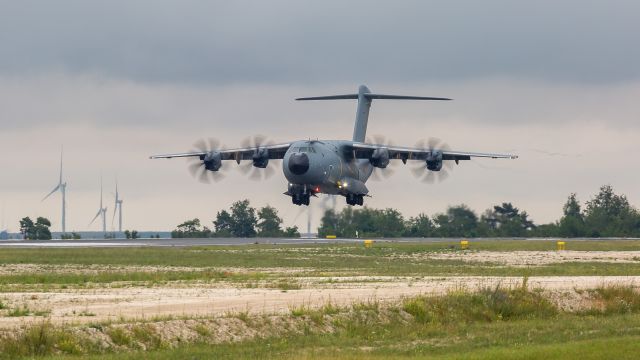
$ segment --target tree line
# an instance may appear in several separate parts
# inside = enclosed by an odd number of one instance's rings
[[[292,227],[282,228],[282,219],[278,216],[278,212],[275,208],[268,205],[259,209],[257,209],[251,206],[249,200],[242,200],[232,204],[229,211],[225,210],[219,211],[212,222],[213,228],[203,225],[198,218],[186,221],[179,225],[171,232],[172,238],[237,237],[297,237],[300,235],[297,226]]]
[[[466,205],[451,206],[443,213],[439,213],[430,217],[425,214],[406,218],[397,209],[373,209],[369,208],[355,209],[349,206],[338,212],[330,210],[325,212],[318,230],[319,236],[334,235],[341,237],[517,237],[640,237],[640,212],[630,204],[625,195],[616,194],[610,185],[601,186],[599,193],[586,203],[583,209],[575,194],[570,194],[563,207],[563,216],[557,221],[547,224],[535,225],[526,212],[507,202],[491,207],[479,216]]]

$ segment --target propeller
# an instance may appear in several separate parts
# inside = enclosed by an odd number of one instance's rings
[[[218,171],[211,171],[207,170],[205,162],[213,159],[215,151],[221,148],[220,142],[217,139],[211,138],[200,139],[193,144],[195,151],[207,153],[203,157],[199,158],[193,157],[187,158],[189,162],[188,169],[192,175],[202,183],[210,183],[219,181],[223,179],[224,175]]]
[[[265,167],[254,166],[255,162],[261,160],[260,155],[265,156],[269,154],[262,147],[270,145],[274,143],[270,141],[264,135],[256,135],[254,136],[245,138],[241,143],[242,148],[253,148],[255,149],[252,161],[241,162],[239,169],[244,175],[248,175],[249,179],[255,181],[267,179],[273,176],[276,172],[271,165],[272,165],[274,160],[268,159]],[[262,150],[265,152],[261,154]]]
[[[389,161],[388,165],[384,168],[374,167],[370,178],[374,181],[379,181],[390,178],[395,172],[394,168],[398,166],[398,162]],[[378,145],[394,146],[393,142],[383,135],[377,135],[367,137],[366,142],[367,144]]]
[[[416,161],[417,165],[412,170],[414,175],[423,182],[428,183],[441,182],[447,179],[453,166],[451,161],[441,160],[442,162],[442,168],[438,171],[428,170],[426,161]],[[451,148],[439,138],[431,137],[426,140],[422,139],[416,143],[415,147],[427,151],[431,152],[432,156],[437,159],[438,152],[447,151]]]

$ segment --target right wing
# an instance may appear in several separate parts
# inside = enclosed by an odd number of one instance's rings
[[[352,143],[351,148],[353,149],[355,158],[364,159],[370,158],[375,150],[379,148],[385,148],[389,150],[390,159],[398,159],[405,162],[408,160],[425,160],[432,151],[431,149],[392,146],[380,144]],[[498,158],[513,159],[517,159],[518,155],[506,154],[482,153],[445,150],[439,150],[443,155],[443,160],[453,160],[457,162],[463,160],[469,160],[473,157],[480,157],[498,159]]]
[[[256,150],[256,147],[245,147],[243,148],[212,150],[213,152],[217,152],[221,154],[221,160],[234,160],[239,163],[242,160],[251,160]],[[269,145],[259,146],[260,149],[265,149],[268,151],[269,159],[283,159],[286,152],[292,143],[285,143],[283,144]],[[175,158],[196,157],[203,159],[207,152],[205,151],[198,151],[194,152],[165,154],[150,156],[150,159],[168,159]]]

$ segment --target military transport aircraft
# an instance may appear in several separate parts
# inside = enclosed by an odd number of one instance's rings
[[[409,161],[418,165],[414,172],[426,182],[446,177],[446,167],[463,160],[469,160],[473,157],[514,159],[518,156],[507,154],[496,154],[450,151],[447,146],[437,140],[422,141],[415,147],[400,147],[379,141],[369,142],[365,141],[369,111],[373,99],[418,100],[451,100],[447,98],[389,95],[371,93],[367,86],[361,85],[357,94],[299,98],[295,100],[327,100],[358,99],[353,140],[303,140],[280,144],[266,144],[263,137],[255,137],[245,142],[241,148],[220,149],[217,140],[201,141],[196,144],[198,151],[151,156],[152,159],[167,158],[190,158],[195,160],[190,169],[202,180],[217,180],[221,178],[220,170],[224,160],[235,160],[239,165],[246,160],[243,170],[255,172],[250,176],[255,180],[274,172],[268,167],[270,160],[282,159],[282,169],[288,182],[288,188],[284,194],[291,197],[293,204],[300,205],[309,205],[310,197],[321,193],[344,196],[348,205],[363,205],[363,199],[369,192],[365,184],[375,171],[385,171],[392,161],[400,161],[405,164]]]

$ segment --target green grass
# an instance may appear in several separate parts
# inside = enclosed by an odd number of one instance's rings
[[[530,291],[524,287],[513,289],[487,288],[475,293],[460,291],[438,296],[408,298],[396,305],[382,306],[378,301],[369,301],[346,307],[338,307],[329,304],[320,308],[299,307],[290,310],[292,322],[287,329],[274,329],[271,321],[245,312],[232,315],[242,321],[259,336],[251,340],[216,345],[208,343],[218,324],[209,322],[200,322],[195,331],[202,337],[201,342],[181,343],[175,349],[162,340],[155,323],[116,324],[93,327],[108,336],[115,347],[101,350],[89,338],[74,336],[74,332],[43,322],[28,329],[17,338],[0,342],[0,358],[16,358],[34,356],[51,356],[62,359],[77,359],[80,353],[84,358],[117,359],[219,359],[253,358],[258,359],[298,358],[302,359],[421,358],[515,358],[562,358],[570,354],[585,354],[586,358],[624,358],[637,348],[640,337],[640,309],[631,306],[627,311],[610,311],[569,313],[559,310],[536,291]],[[597,300],[614,303],[640,301],[640,294],[624,287],[600,288],[595,294]],[[608,349],[611,344],[617,344],[616,349]]]
[[[73,284],[78,285],[96,283],[129,282],[137,282],[160,283],[171,281],[239,281],[260,280],[266,278],[265,274],[257,272],[250,272],[236,273],[225,271],[211,270],[191,271],[114,271],[105,270],[97,273],[60,273],[50,272],[24,273],[5,275],[0,275],[0,290],[2,285],[18,284],[25,285],[37,284],[41,285],[64,284],[68,285]]]
[[[365,249],[361,243],[345,244],[323,244],[321,239],[318,244],[294,245],[254,245],[227,247],[220,246],[160,248],[155,247],[125,248],[33,248],[29,249],[19,248],[3,248],[0,252],[0,264],[17,264],[21,263],[40,264],[131,265],[185,266],[196,267],[244,267],[248,268],[269,267],[303,267],[330,268],[349,264],[347,255],[355,255],[363,257],[369,262],[371,258],[392,255],[408,255],[425,252],[446,251],[452,247],[459,247],[459,241],[412,243],[377,242],[372,249]],[[471,241],[470,250],[508,251],[523,250],[555,250],[555,242],[539,240],[486,240],[482,241]],[[567,240],[567,250],[625,251],[632,250],[640,251],[640,240]],[[309,258],[308,255],[314,255],[318,258]],[[362,267],[363,263],[357,262],[358,267]]]
[[[158,266],[162,268],[147,271],[135,270],[130,271],[107,268],[96,273],[82,273],[47,271],[5,274],[0,275],[0,291],[14,291],[16,285],[27,287],[31,285],[61,287],[123,282],[141,283],[147,285],[172,281],[227,281],[243,283],[248,287],[259,287],[262,280],[271,280],[265,286],[289,290],[299,289],[301,285],[291,278],[296,276],[369,275],[412,276],[446,276],[469,275],[492,276],[615,275],[640,275],[640,263],[625,263],[581,262],[522,267],[512,267],[483,263],[472,263],[459,260],[427,260],[423,257],[433,252],[456,252],[457,241],[414,243],[377,242],[373,248],[365,249],[362,244],[255,245],[229,247],[155,248],[85,248],[63,249],[50,248],[40,249],[5,248],[0,251],[0,265],[24,263],[50,265]],[[556,247],[554,241],[526,240],[489,240],[471,242],[471,250],[504,251],[527,250],[552,250]],[[640,240],[573,241],[569,240],[567,249],[582,250],[640,250]],[[302,272],[280,276],[272,276],[260,271],[261,268],[279,269],[302,268]],[[249,270],[237,273],[216,270],[216,268],[241,268]],[[178,271],[171,270],[171,266],[198,267],[192,271],[182,269]]]
[[[83,357],[83,359],[127,360],[132,359],[296,359],[461,359],[536,359],[544,358],[557,359],[575,358],[594,359],[634,359],[638,355],[640,335],[640,315],[617,315],[602,317],[582,317],[561,315],[550,319],[534,319],[468,324],[461,326],[437,327],[417,327],[412,325],[388,324],[381,326],[364,322],[346,331],[324,335],[307,334],[214,345],[206,343],[185,345],[176,348],[144,352],[110,353]],[[54,359],[77,359],[77,356],[59,356]]]

